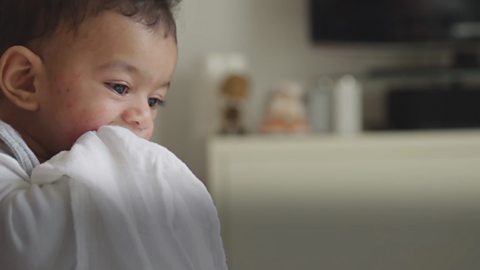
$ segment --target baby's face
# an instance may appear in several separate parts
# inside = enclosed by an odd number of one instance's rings
[[[45,67],[45,76],[38,86],[40,90],[39,95],[40,100],[39,119],[42,123],[38,140],[52,155],[64,150],[68,150],[79,136],[88,131],[95,130],[104,125],[118,125],[129,129],[139,136],[151,140],[158,108],[165,99],[177,60],[177,47],[173,35],[165,35],[165,29],[151,30],[129,18],[113,12],[106,12],[84,22],[75,36],[71,34],[58,34],[50,40],[41,52]]]

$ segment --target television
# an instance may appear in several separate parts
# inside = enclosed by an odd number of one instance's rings
[[[480,0],[310,0],[310,19],[312,40],[316,43],[327,42],[366,43],[408,43],[427,42],[431,43],[472,40],[480,39]]]

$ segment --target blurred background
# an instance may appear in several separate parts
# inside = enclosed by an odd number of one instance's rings
[[[175,152],[208,187],[219,210],[225,247],[231,269],[436,269],[478,269],[480,265],[480,180],[480,91],[480,4],[473,0],[363,0],[183,0],[177,11],[178,34],[180,58],[166,106],[159,117],[155,140]]]

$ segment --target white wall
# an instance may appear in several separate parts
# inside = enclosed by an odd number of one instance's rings
[[[204,149],[205,140],[195,127],[208,124],[211,119],[201,119],[198,111],[199,105],[208,106],[202,92],[209,90],[202,89],[196,84],[202,71],[202,61],[207,54],[213,52],[240,52],[246,56],[253,85],[248,125],[252,130],[259,119],[264,96],[271,86],[280,80],[287,79],[294,79],[310,85],[321,74],[360,73],[375,67],[405,66],[413,64],[425,65],[446,61],[446,53],[440,49],[436,50],[428,50],[395,46],[359,46],[313,45],[309,38],[308,15],[308,0],[182,0],[177,16],[180,57],[175,78],[168,97],[167,106],[163,111],[158,123],[157,140],[168,147],[187,163],[200,178],[204,179],[206,172]],[[341,20],[341,13],[337,18]]]

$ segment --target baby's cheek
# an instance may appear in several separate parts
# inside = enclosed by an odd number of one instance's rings
[[[80,136],[89,131],[93,131],[97,130],[100,126],[108,125],[110,121],[109,121],[107,116],[109,111],[103,108],[102,109],[90,110],[83,110],[78,112],[71,115],[71,119],[72,127],[69,134],[69,137],[71,141],[75,142]]]

